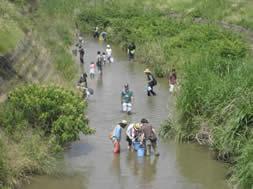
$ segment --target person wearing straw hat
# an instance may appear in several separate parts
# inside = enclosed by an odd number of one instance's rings
[[[136,141],[137,140],[138,140],[139,133],[140,129],[141,128],[139,123],[133,123],[129,125],[126,132],[126,140],[128,143],[128,149],[131,149],[132,145],[132,143]]]
[[[144,70],[144,72],[147,76],[148,84],[147,91],[147,95],[149,96],[153,95],[154,97],[156,94],[153,89],[153,88],[157,83],[156,79],[154,77],[149,69],[148,68]]]

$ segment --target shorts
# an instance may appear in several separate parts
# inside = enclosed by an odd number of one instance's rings
[[[132,104],[130,103],[124,103],[123,102],[122,107],[123,112],[131,112],[132,108]]]
[[[90,69],[90,74],[95,74],[95,69]]]
[[[169,92],[173,92],[175,87],[175,85],[171,84],[170,85]]]

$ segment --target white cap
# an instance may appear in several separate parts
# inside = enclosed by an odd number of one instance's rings
[[[108,43],[107,48],[110,48],[110,45]]]
[[[119,123],[126,124],[127,124],[127,121],[125,120],[121,120],[121,122]]]

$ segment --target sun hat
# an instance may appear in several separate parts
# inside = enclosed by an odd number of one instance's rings
[[[133,127],[135,128],[133,129],[137,129],[136,130],[141,128],[141,125],[139,123],[135,123]]]
[[[151,72],[147,67],[144,71],[144,73],[151,73]]]
[[[127,121],[125,120],[121,120],[121,122],[119,123],[126,124],[127,124]]]

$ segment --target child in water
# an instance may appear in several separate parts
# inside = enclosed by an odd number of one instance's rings
[[[96,66],[94,62],[91,62],[89,68],[90,68],[89,72],[90,74],[90,78],[93,79],[95,78],[95,68]]]
[[[104,53],[103,51],[102,56],[103,65],[105,65],[107,61],[107,57],[105,51]]]

